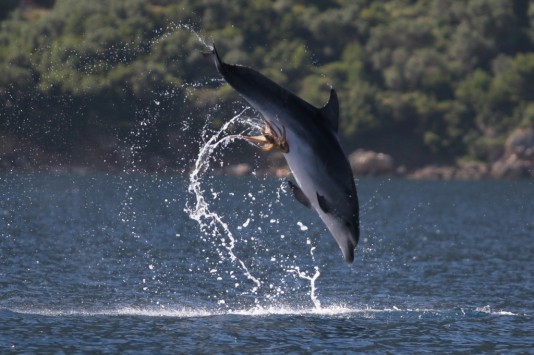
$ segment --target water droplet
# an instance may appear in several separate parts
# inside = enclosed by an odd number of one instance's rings
[[[301,231],[307,231],[308,229],[309,228],[300,221],[298,221],[297,224],[300,228]]]

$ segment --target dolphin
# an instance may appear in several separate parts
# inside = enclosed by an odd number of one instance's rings
[[[218,71],[229,85],[235,89],[249,104],[263,116],[265,126],[260,136],[247,136],[243,137],[266,151],[277,148],[281,150],[297,184],[288,181],[289,186],[296,199],[302,204],[315,210],[340,247],[347,263],[352,264],[354,257],[354,251],[359,239],[359,206],[357,192],[351,168],[340,144],[338,135],[339,107],[338,99],[335,89],[331,89],[328,103],[323,108],[316,108],[293,93],[277,84],[257,71],[246,66],[226,64],[222,61],[214,45],[210,53]]]

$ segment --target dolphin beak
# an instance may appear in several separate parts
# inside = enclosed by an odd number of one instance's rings
[[[342,246],[342,252],[346,262],[351,266],[354,260],[354,259],[356,243],[353,242],[354,237],[351,232],[351,235],[344,237],[347,241],[346,245]]]
[[[345,221],[338,219],[333,223],[329,221],[331,223],[326,223],[328,228],[335,239],[341,250],[345,260],[350,266],[353,262],[355,253],[354,251],[359,239],[359,227],[350,222]]]

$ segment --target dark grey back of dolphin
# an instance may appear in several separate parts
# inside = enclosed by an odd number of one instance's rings
[[[332,89],[328,103],[322,108],[317,108],[258,72],[246,66],[225,64],[221,59],[214,46],[211,54],[219,72],[230,85],[269,121],[280,124],[287,129],[296,143],[308,146],[314,157],[315,168],[313,173],[308,172],[311,168],[302,169],[303,163],[299,159],[310,159],[309,154],[305,156],[299,155],[295,156],[290,145],[289,151],[285,156],[296,179],[307,183],[300,187],[293,185],[292,189],[298,201],[307,206],[311,206],[317,211],[340,246],[347,262],[352,263],[354,256],[354,251],[359,239],[359,207],[357,193],[351,169],[337,138],[339,107],[336,92]],[[350,231],[343,234],[342,229]],[[300,188],[307,191],[306,195]],[[322,189],[323,193],[318,192]]]
[[[290,91],[282,87],[260,73],[248,67],[240,65],[232,65],[224,63],[221,59],[214,45],[213,47],[213,54],[215,59],[215,63],[218,70],[227,82],[265,116],[270,115],[276,115],[277,107],[283,106],[286,109],[298,112],[307,111],[311,117],[317,116],[317,109]],[[281,105],[269,105],[273,102],[277,102]],[[247,94],[254,93],[254,97]]]

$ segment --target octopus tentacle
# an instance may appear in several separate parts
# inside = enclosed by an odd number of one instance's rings
[[[240,137],[254,144],[263,151],[267,152],[275,148],[279,148],[282,152],[287,153],[289,152],[289,147],[286,138],[286,131],[284,126],[280,128],[274,124],[264,119],[264,125],[265,125],[261,131],[262,135],[254,136],[242,136]]]

